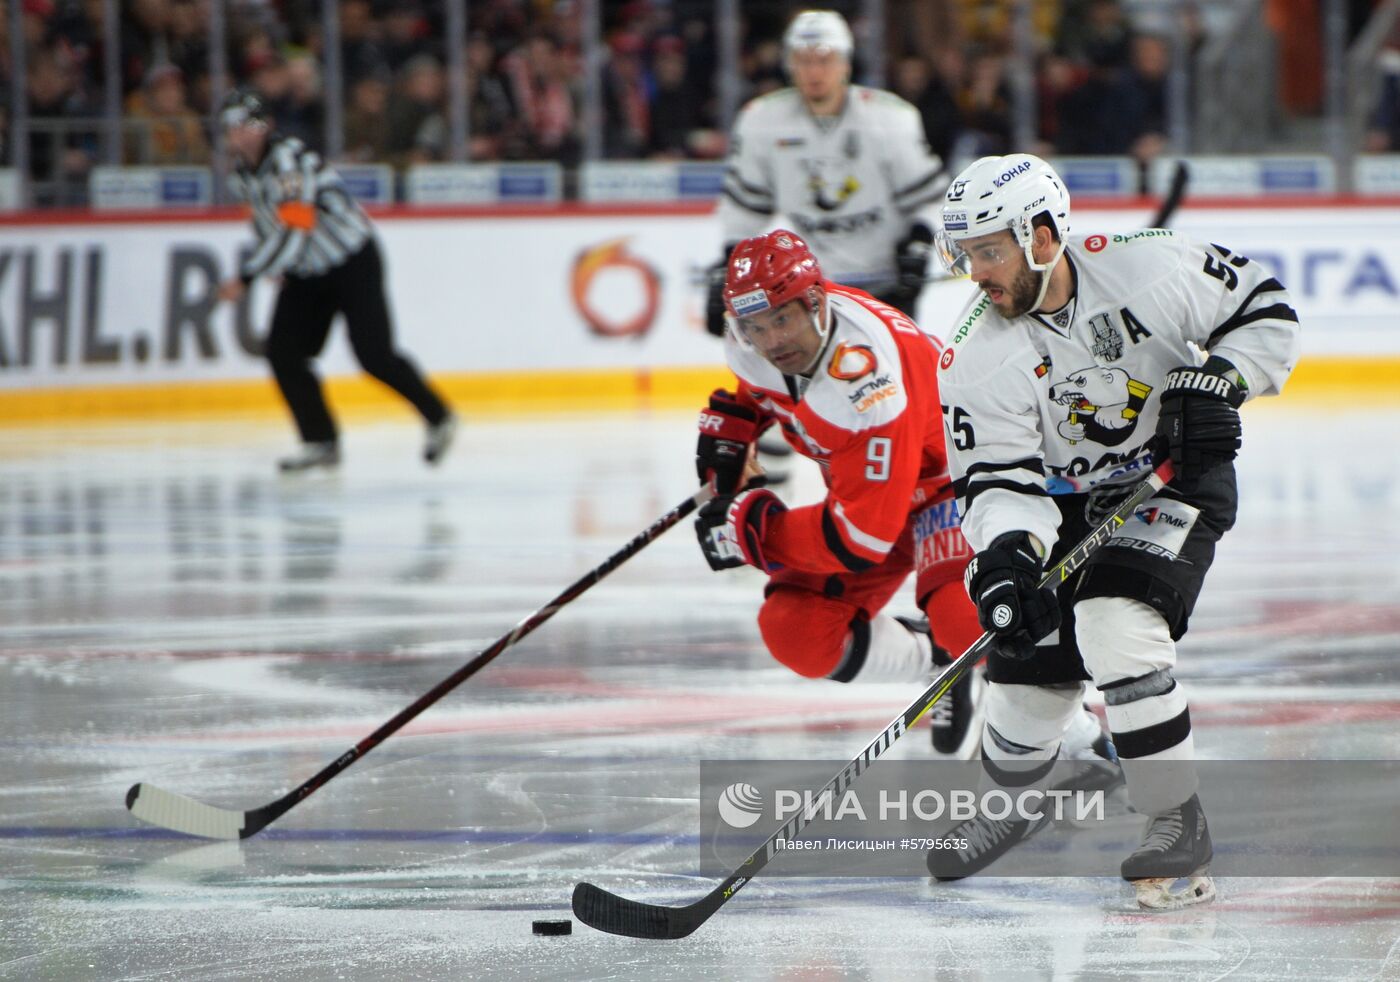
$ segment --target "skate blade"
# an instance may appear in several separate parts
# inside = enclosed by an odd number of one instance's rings
[[[1161,911],[1176,910],[1209,903],[1217,897],[1215,884],[1210,876],[1202,872],[1187,877],[1146,879],[1133,881],[1138,905],[1144,910]]]

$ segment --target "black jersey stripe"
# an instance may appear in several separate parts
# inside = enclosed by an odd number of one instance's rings
[[[757,206],[743,200],[726,187],[723,190],[724,195],[731,200],[737,205],[745,210],[757,215],[770,216],[774,213],[774,209],[770,207]]]
[[[894,198],[897,200],[923,190],[940,176],[943,172],[941,168],[937,168],[912,183],[894,193]]]
[[[994,472],[1002,472],[1018,470],[1026,470],[1044,476],[1044,468],[1042,459],[1038,457],[1030,457],[1006,463],[996,462],[977,462],[970,465],[967,469],[966,473],[968,477],[976,474]]]
[[[771,190],[751,183],[745,180],[737,167],[731,167],[726,170],[724,177],[725,184],[732,180],[739,189],[755,197],[772,199],[773,195]]]
[[[1014,481],[1006,479],[993,479],[969,482],[964,497],[968,509],[980,495],[993,490],[1004,490],[1035,497],[1049,497],[1048,493],[1042,485]]]
[[[823,537],[829,551],[851,572],[860,572],[877,564],[852,553],[842,538],[827,505],[823,507],[821,517]]]
[[[1234,317],[1216,328],[1207,339],[1206,345],[1208,349],[1222,338],[1238,328],[1264,320],[1272,320],[1297,323],[1298,319],[1296,312],[1291,306],[1285,303],[1278,303]]]

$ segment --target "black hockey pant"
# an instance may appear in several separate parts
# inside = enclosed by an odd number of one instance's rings
[[[430,388],[413,364],[394,348],[390,314],[384,290],[383,266],[378,245],[372,237],[360,251],[333,271],[309,278],[286,277],[277,299],[265,349],[274,377],[291,411],[303,442],[334,442],[338,433],[325,400],[319,379],[312,368],[312,360],[323,350],[334,315],[344,314],[352,349],[363,370],[407,399],[431,426],[440,422],[449,414],[443,402]]]

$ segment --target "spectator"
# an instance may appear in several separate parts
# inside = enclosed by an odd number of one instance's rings
[[[127,131],[126,161],[136,163],[162,165],[207,163],[211,157],[201,120],[187,105],[183,73],[175,65],[155,65],[148,73],[143,90],[128,101],[128,111],[136,125]]]
[[[262,29],[242,31],[237,46],[238,55],[234,62],[234,70],[238,79],[243,80],[255,79],[258,73],[268,66],[281,61],[281,56],[270,34]],[[278,87],[275,82],[270,87]]]
[[[941,77],[933,74],[927,61],[915,55],[905,55],[895,65],[892,90],[919,110],[926,138],[932,151],[940,157],[946,166],[959,128],[959,114],[954,92],[945,85]]]
[[[435,54],[428,41],[428,25],[422,9],[415,0],[393,0],[382,21],[383,33],[380,49],[391,71],[398,72],[412,59],[422,54]]]
[[[553,159],[572,164],[578,157],[579,143],[576,131],[577,116],[573,94],[567,82],[555,42],[547,34],[537,33],[503,60],[503,68],[510,83],[512,99],[524,124],[523,153],[529,159]]]
[[[620,33],[611,42],[611,55],[604,69],[602,90],[604,119],[604,155],[611,159],[633,159],[643,156],[649,144],[650,116],[647,80],[641,58],[642,42],[634,33]]]
[[[350,85],[367,76],[379,75],[390,71],[387,61],[376,39],[377,32],[369,0],[342,0],[340,6],[341,62],[346,84]]]
[[[741,57],[741,69],[750,88],[747,98],[753,98],[787,86],[786,74],[783,65],[783,52],[780,39],[767,38],[760,41]]]
[[[284,59],[275,49],[264,53],[260,45],[250,57],[248,63],[250,87],[259,97],[271,116],[278,121],[279,128],[290,106],[291,77]]]
[[[34,52],[29,62],[27,77],[28,113],[30,118],[29,163],[37,204],[77,204],[85,198],[85,179],[96,158],[95,134],[79,125],[64,125],[91,115],[77,89],[71,59],[56,50],[41,48]]]
[[[1364,142],[1364,150],[1373,153],[1395,152],[1400,149],[1400,48],[1392,44],[1381,51],[1378,60],[1380,72],[1378,102],[1370,119]]]
[[[1060,31],[1056,51],[1074,61],[1109,68],[1124,68],[1129,61],[1130,27],[1126,15],[1118,0],[1071,0],[1066,6],[1060,25]]]
[[[496,69],[496,52],[488,37],[478,31],[469,38],[465,51],[467,95],[469,110],[469,143],[466,156],[472,160],[497,160],[503,157],[512,138],[514,113],[504,80]]]
[[[401,168],[412,164],[445,160],[449,133],[443,107],[445,91],[445,75],[437,60],[430,55],[418,55],[406,63],[398,81],[397,91],[390,103],[389,116],[388,151],[390,162]]]
[[[1130,85],[1125,71],[1116,63],[1117,53],[1110,45],[1092,48],[1093,59],[1085,82],[1066,96],[1062,103],[1063,113],[1058,146],[1059,153],[1074,155],[1123,155],[1128,153],[1138,133],[1137,115],[1143,110],[1139,92]]]
[[[388,109],[390,89],[388,78],[382,75],[368,75],[353,82],[350,86],[344,126],[344,160],[356,162],[370,162],[387,160],[389,153]]]
[[[962,128],[950,153],[959,160],[1006,154],[1011,149],[1010,96],[1002,58],[994,54],[985,52],[976,56],[971,63],[966,83],[959,95]]]
[[[650,109],[651,126],[648,150],[652,156],[675,159],[695,155],[695,141],[705,126],[701,96],[688,84],[685,43],[673,36],[660,38],[655,44],[653,68],[655,90]]]
[[[187,82],[207,73],[209,61],[208,30],[208,11],[194,0],[171,0],[169,21],[169,62],[181,70]],[[186,96],[188,101],[191,94],[187,87]]]
[[[144,85],[147,73],[155,66],[172,63],[169,34],[171,15],[169,0],[129,0],[120,4],[125,14],[121,37],[122,80],[124,94],[139,91]]]
[[[86,0],[82,3],[70,2],[58,8],[48,20],[40,16],[46,0],[42,0],[37,4],[27,0],[21,8],[26,12],[33,10],[34,14],[26,18],[27,36],[40,38],[38,44],[43,45],[43,32],[47,29],[50,45],[56,45],[71,57],[80,89],[89,93],[100,92],[103,82],[102,48],[103,44],[103,9],[101,0]],[[7,24],[0,28],[0,38],[7,37]],[[2,58],[8,59],[8,41]],[[35,23],[31,31],[28,24],[31,16]]]
[[[324,109],[320,68],[311,55],[296,55],[285,63],[286,91],[276,119],[280,136],[296,136],[311,149],[320,152],[324,146]]]
[[[1167,148],[1167,100],[1168,78],[1171,68],[1171,49],[1166,39],[1156,35],[1141,34],[1133,37],[1130,43],[1130,65],[1125,77],[1126,97],[1134,111],[1129,128],[1134,135],[1128,150],[1146,170],[1152,161]]]
[[[1038,145],[1034,152],[1041,157],[1053,156],[1059,152],[1066,101],[1073,103],[1074,94],[1087,78],[1087,70],[1060,54],[1048,51],[1040,60],[1036,77],[1038,108]]]

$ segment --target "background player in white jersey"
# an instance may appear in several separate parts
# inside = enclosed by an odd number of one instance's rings
[[[1210,838],[1197,787],[1190,719],[1185,694],[1173,677],[1177,649],[1219,540],[1234,523],[1237,497],[1233,462],[1242,438],[1238,408],[1247,398],[1278,393],[1299,356],[1299,322],[1283,286],[1260,266],[1220,245],[1201,246],[1168,229],[1069,237],[1069,197],[1059,176],[1040,158],[1020,154],[979,160],[953,179],[943,208],[938,250],[952,269],[969,274],[982,291],[952,334],[939,364],[942,411],[965,534],[976,552],[965,578],[983,626],[999,637],[989,660],[983,754],[988,780],[1022,787],[1048,771],[1088,679],[1101,691],[1134,806],[1150,817],[1141,846],[1121,864],[1144,907],[1174,907],[1212,899]],[[1165,453],[1170,455],[1177,476],[1055,593],[1037,587],[1042,570],[1107,514]],[[944,879],[978,871],[1037,828],[1032,822],[976,819],[950,834],[968,836],[973,845],[957,854],[930,854],[930,870]]]
[[[803,237],[832,280],[862,289],[911,316],[926,277],[936,205],[946,184],[940,159],[929,151],[918,109],[891,93],[850,83],[853,36],[842,15],[830,10],[808,10],[795,17],[784,37],[785,64],[794,85],[752,100],[740,113],[732,129],[730,156],[719,213],[726,250],[711,272],[706,325],[716,336],[724,333],[723,289],[725,262],[736,242],[786,224]]]
[[[738,241],[787,224],[802,235],[830,278],[864,290],[912,317],[926,277],[932,243],[933,211],[946,183],[940,159],[929,151],[919,110],[891,93],[851,84],[853,37],[847,22],[834,10],[808,10],[797,15],[784,34],[784,55],[792,86],[753,100],[740,112],[730,135],[730,158],[718,211],[726,248],[711,270],[706,312],[707,330],[719,337],[725,330],[723,292],[727,259]],[[781,458],[789,454],[784,443],[769,436],[759,444],[771,480],[776,483],[787,477]]]
[[[735,393],[717,390],[700,416],[697,474],[718,492],[695,523],[704,555],[715,570],[750,564],[769,574],[758,625],[773,657],[802,676],[846,682],[857,680],[916,681],[969,646],[982,632],[961,580],[970,552],[958,526],[938,407],[937,344],[904,315],[861,291],[828,281],[803,240],[794,233],[780,230],[740,242],[729,261],[725,297],[733,319],[725,340],[726,360],[738,379]],[[779,419],[795,450],[820,464],[828,491],[822,503],[789,510],[770,490],[746,487],[749,452],[755,433],[770,419]],[[1120,780],[1111,750],[1092,715],[1081,714],[1072,742],[1082,763],[1074,778],[1077,787],[1103,786]],[[971,711],[946,713],[954,699],[969,700],[962,687],[933,707],[934,749],[953,754],[961,745]],[[925,622],[896,618],[882,612],[913,571]]]

